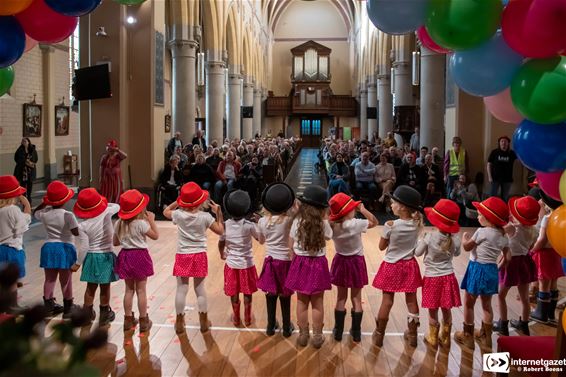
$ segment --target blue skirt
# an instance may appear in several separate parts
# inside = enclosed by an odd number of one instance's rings
[[[498,284],[499,284],[497,264],[493,263],[479,263],[475,261],[469,261],[469,263],[461,284],[460,288],[465,290],[470,294],[476,296],[480,295],[485,296],[493,295],[498,293]]]
[[[98,284],[108,284],[120,280],[114,270],[116,262],[116,256],[113,252],[95,253],[87,252],[82,268],[80,280],[84,282]]]
[[[76,263],[77,257],[75,246],[72,244],[60,242],[47,242],[41,247],[40,266],[41,268],[50,269],[68,269]]]
[[[0,245],[0,265],[11,263],[17,265],[19,269],[19,279],[23,278],[25,275],[25,264],[26,258],[25,253],[23,249],[19,250],[15,248],[5,245]]]

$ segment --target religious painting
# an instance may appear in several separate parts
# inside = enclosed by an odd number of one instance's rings
[[[42,117],[42,106],[34,103],[27,103],[23,105],[23,137],[41,137]]]
[[[171,131],[171,125],[172,119],[170,114],[166,114],[168,115],[165,115],[165,133],[170,133]]]
[[[68,106],[55,106],[55,136],[65,136],[69,135],[69,112],[70,110]]]

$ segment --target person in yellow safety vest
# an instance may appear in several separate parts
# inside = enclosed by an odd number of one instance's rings
[[[453,148],[450,149],[446,152],[444,160],[444,178],[446,185],[446,195],[450,195],[454,182],[457,181],[460,175],[465,175],[469,172],[468,165],[468,156],[465,150],[462,146],[462,141],[460,137],[457,136],[453,138],[452,143]]]

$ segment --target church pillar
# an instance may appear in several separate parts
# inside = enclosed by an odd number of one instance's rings
[[[420,146],[427,146],[430,150],[434,147],[438,147],[443,151],[444,141],[445,101],[445,55],[439,54],[432,51],[421,45],[420,104]]]
[[[393,98],[391,93],[390,74],[386,74],[384,75],[379,75],[378,77],[379,117],[379,137],[383,139],[386,137],[387,133],[393,130],[393,122],[392,118],[393,106],[392,102]]]
[[[377,94],[376,81],[374,76],[369,76],[369,80],[367,86],[367,108],[377,108],[378,103],[377,102]],[[367,134],[368,132],[368,137],[371,141],[373,138],[375,133],[377,133],[378,124],[375,112],[372,119],[367,118],[368,129]]]
[[[55,104],[55,73],[54,48],[49,45],[40,45],[42,56],[43,81],[42,116],[42,122],[44,126],[44,148],[43,152],[44,156],[44,176],[47,182],[57,179],[57,164],[56,157],[54,108]]]
[[[262,94],[263,96],[262,90],[259,84],[257,84],[257,88],[254,90],[253,105],[253,136],[259,133],[260,135],[262,132],[261,126],[262,104]],[[271,130],[273,135],[274,130]]]
[[[230,69],[233,73],[229,73],[228,90],[228,108],[227,131],[227,136],[232,139],[238,138],[238,139],[242,137],[241,130],[241,98],[242,76],[234,71],[238,70],[231,66]]]
[[[359,93],[360,103],[360,114],[359,118],[360,122],[360,140],[368,140],[368,127],[367,116],[368,96],[368,92],[364,86],[362,86]]]
[[[206,126],[207,130],[206,134],[208,146],[213,139],[218,141],[219,145],[222,145],[224,138],[223,126],[225,110],[224,106],[225,94],[225,63],[220,59],[210,60],[210,56],[213,55],[209,50],[209,61],[207,62],[206,79]]]
[[[243,107],[253,107],[254,101],[254,87],[252,77],[246,76],[243,88]],[[253,128],[253,117],[245,117],[242,121],[242,138],[247,139],[251,139],[254,137]]]

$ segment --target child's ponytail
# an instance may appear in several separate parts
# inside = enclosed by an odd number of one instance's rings
[[[447,234],[447,238],[443,240],[440,244],[440,247],[442,251],[449,255],[451,255],[453,244],[452,234]]]

